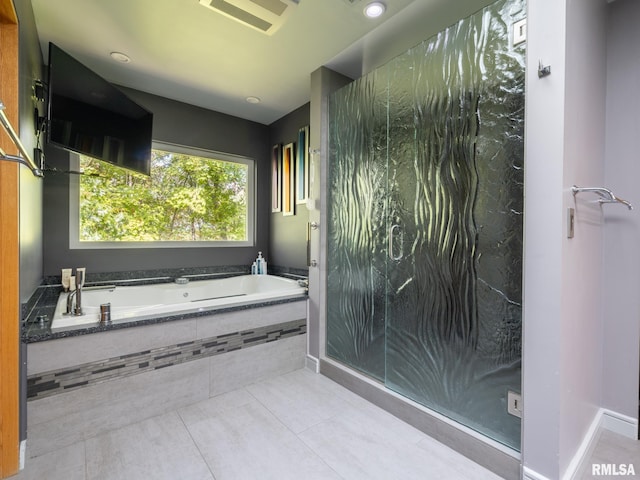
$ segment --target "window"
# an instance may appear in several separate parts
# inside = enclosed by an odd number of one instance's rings
[[[77,157],[79,170],[85,175],[73,176],[71,184],[71,248],[102,248],[252,246],[254,230],[254,166],[252,160],[166,144],[153,144],[150,177],[133,173],[98,160],[83,156]]]

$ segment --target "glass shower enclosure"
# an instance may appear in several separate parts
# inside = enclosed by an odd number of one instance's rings
[[[463,20],[333,94],[329,101],[328,219],[326,356],[382,382],[385,387],[514,449],[520,450],[520,418],[507,413],[509,391],[519,395],[521,382],[521,334],[525,43],[513,45],[513,24],[526,15],[524,0],[501,0]]]

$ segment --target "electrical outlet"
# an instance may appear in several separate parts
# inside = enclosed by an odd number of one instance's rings
[[[515,46],[526,41],[527,27],[527,19],[525,18],[513,24],[513,45]]]
[[[508,413],[519,418],[522,418],[522,401],[521,394],[512,391],[508,391],[507,398],[507,409]]]

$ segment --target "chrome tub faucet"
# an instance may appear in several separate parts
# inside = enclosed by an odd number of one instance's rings
[[[82,269],[78,268],[76,272],[76,276],[75,289],[68,294],[67,299],[67,303],[66,314],[68,315],[79,316],[83,315],[82,308],[82,289],[84,282],[84,276],[85,272],[83,267]],[[74,297],[75,299],[75,306],[74,303]]]

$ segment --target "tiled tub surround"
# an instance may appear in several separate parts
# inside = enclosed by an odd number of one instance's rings
[[[277,375],[302,368],[305,364],[307,303],[305,297],[295,301],[257,308],[232,311],[168,322],[29,343],[27,373],[31,387],[27,413],[28,444],[31,456],[37,456],[120,427]]]
[[[105,360],[100,360],[68,368],[63,368],[29,376],[27,382],[27,399],[42,398],[110,380],[138,374],[225,353],[306,333],[306,319],[299,320],[243,331],[230,333],[204,339],[191,341],[119,356]]]

